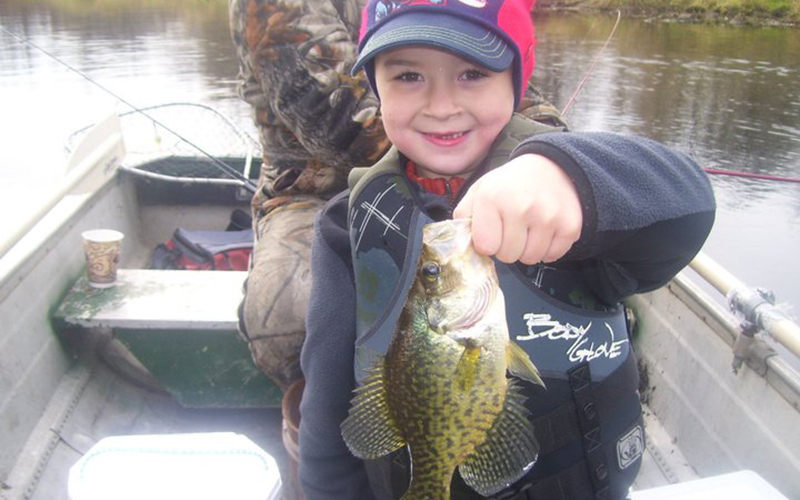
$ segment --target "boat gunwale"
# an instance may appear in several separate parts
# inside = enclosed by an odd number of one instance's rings
[[[731,356],[733,360],[733,349],[737,336],[741,334],[741,326],[734,315],[719,305],[684,273],[680,273],[666,286],[673,293],[697,315],[716,334],[731,348]],[[800,373],[793,367],[778,353],[774,353],[764,359],[757,359],[749,358],[745,360],[749,366],[766,379],[769,384],[790,404],[800,412]],[[760,335],[756,335],[756,342],[764,342]],[[766,349],[771,351],[771,346]]]

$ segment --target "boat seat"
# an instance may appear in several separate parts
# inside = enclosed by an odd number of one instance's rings
[[[240,500],[277,500],[282,497],[280,472],[276,460],[245,435],[231,432],[212,432],[151,435],[127,435],[106,437],[97,443],[71,467],[68,482],[69,500],[120,499],[171,500],[177,498],[191,498],[195,500],[229,498]]]
[[[120,269],[116,285],[109,288],[92,288],[84,275],[72,286],[54,313],[54,324],[72,346],[87,345],[86,338],[107,338],[114,342],[104,342],[114,354],[102,356],[105,360],[113,359],[123,373],[135,372],[137,363],[183,406],[203,408],[235,407],[240,408],[280,407],[282,391],[253,364],[247,342],[238,333],[237,309],[242,299],[242,286],[247,273],[243,271],[193,271]],[[126,357],[133,357],[128,364],[122,360]],[[127,351],[120,357],[120,349]]]
[[[789,500],[785,496],[758,474],[751,470],[740,470],[699,479],[677,483],[631,493],[628,500]]]

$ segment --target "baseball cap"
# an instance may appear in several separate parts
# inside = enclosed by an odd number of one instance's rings
[[[373,58],[382,51],[403,46],[416,45],[432,46],[444,49],[473,61],[493,71],[502,71],[512,66],[516,105],[520,101],[535,64],[535,39],[531,11],[535,0],[369,0],[363,11],[359,41],[359,56],[352,69],[352,75],[364,67],[373,90],[377,91],[374,79]]]

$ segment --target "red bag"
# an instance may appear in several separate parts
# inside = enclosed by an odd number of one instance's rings
[[[151,268],[156,269],[191,270],[248,270],[250,256],[253,246],[253,233],[251,229],[236,231],[190,231],[178,227],[171,239],[164,243],[158,245],[154,251],[151,261]]]

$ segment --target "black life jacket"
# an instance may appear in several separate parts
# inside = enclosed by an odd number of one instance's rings
[[[578,271],[541,265],[528,267],[496,263],[498,277],[506,299],[507,319],[511,338],[525,349],[542,375],[548,390],[523,383],[541,453],[538,461],[525,477],[493,498],[563,500],[624,499],[639,469],[644,446],[644,434],[638,390],[638,370],[631,348],[623,306],[605,306],[582,288]],[[384,158],[350,186],[349,223],[357,298],[356,380],[360,382],[378,357],[385,355],[415,273],[421,246],[422,227],[434,219],[423,211],[419,188],[403,174],[398,153],[393,147]],[[403,449],[379,460],[365,462],[368,475],[378,498],[400,498],[409,482],[407,450]],[[520,139],[553,129],[515,115],[494,145],[488,161],[491,168],[504,163]],[[482,498],[454,474],[452,499]]]

